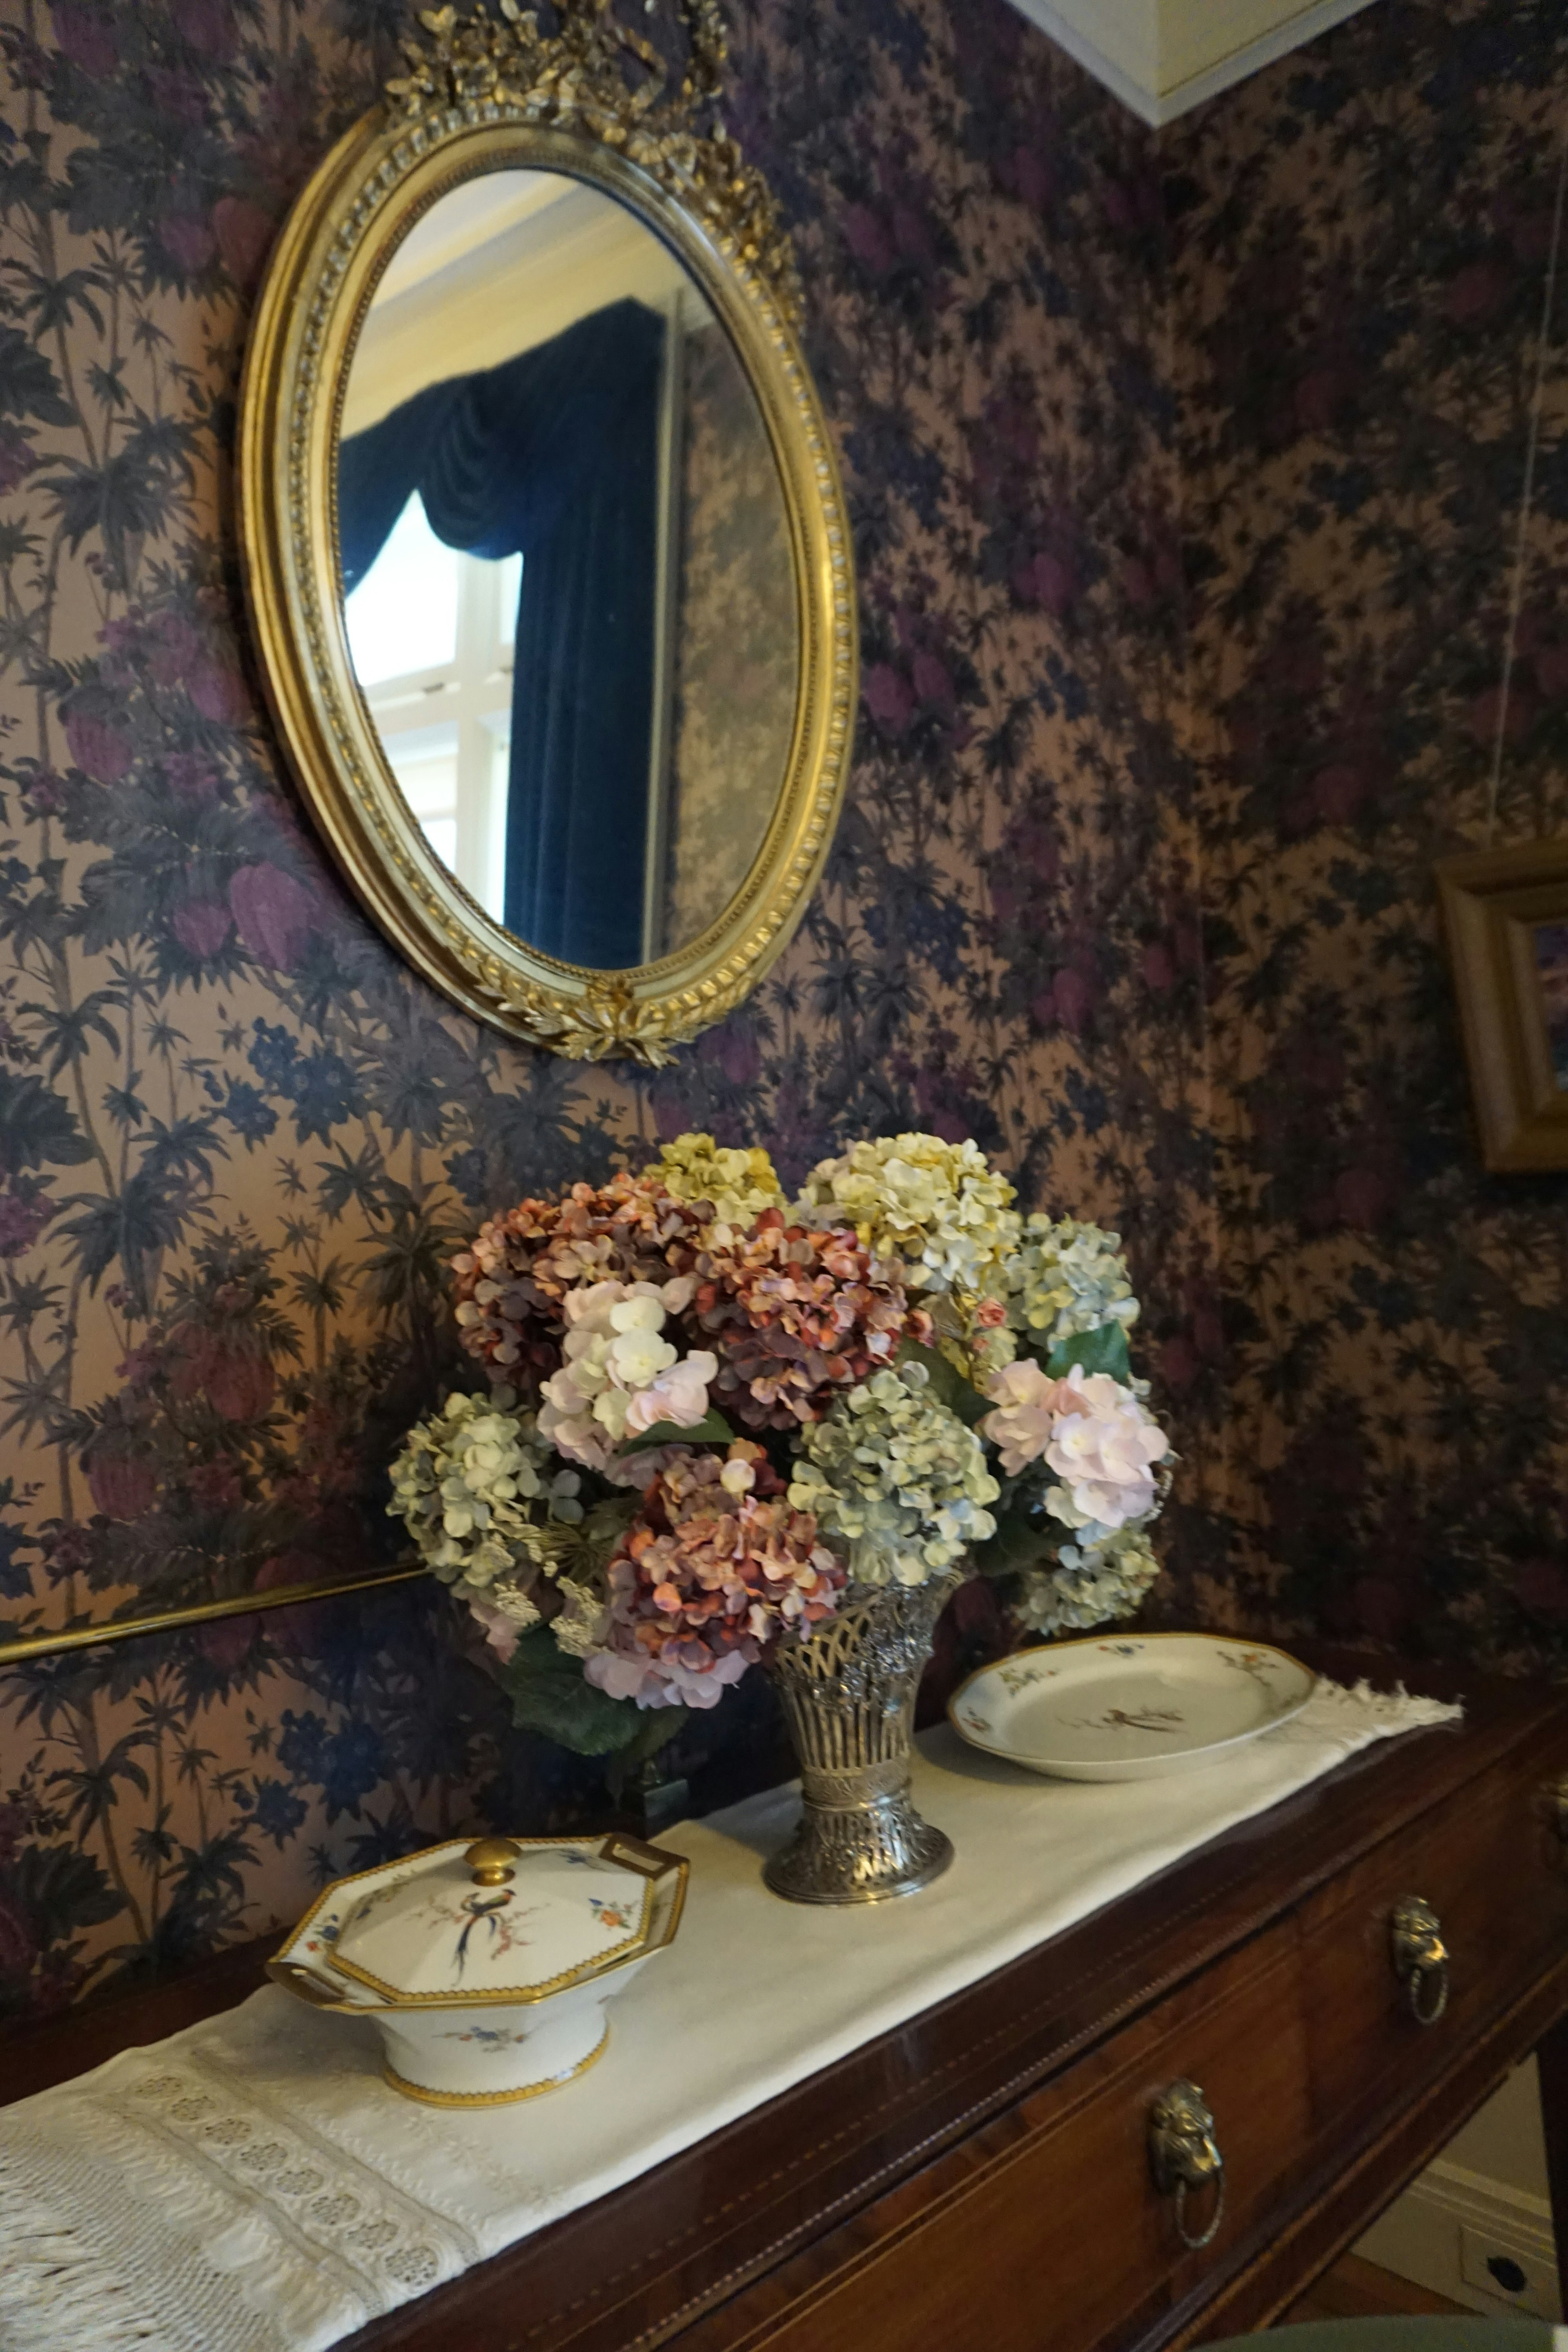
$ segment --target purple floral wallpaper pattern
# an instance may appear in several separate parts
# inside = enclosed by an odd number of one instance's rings
[[[1184,646],[1163,221],[1150,138],[999,0],[770,0],[736,6],[734,122],[795,220],[810,297],[810,344],[847,470],[863,589],[866,689],[854,789],[826,880],[792,950],[752,1004],[658,1076],[574,1066],[479,1031],[403,971],[347,900],[295,802],[264,717],[239,599],[230,468],[247,305],[286,205],[393,62],[385,0],[14,0],[0,15],[0,514],[5,600],[0,632],[0,1610],[11,1633],[123,1607],[280,1587],[388,1554],[382,1477],[397,1431],[433,1397],[448,1359],[442,1260],[481,1210],[637,1154],[688,1124],[769,1145],[792,1176],[851,1132],[915,1125],[978,1137],[1016,1170],[1024,1196],[1121,1224],[1188,1455],[1188,1523],[1202,1531],[1218,1372],[1194,796],[1177,721]],[[544,1827],[589,1800],[579,1766],[507,1731],[488,1685],[439,1638],[428,1595],[279,1610],[0,1673],[0,2009],[20,2016],[293,1915],[323,1877],[473,1819]]]
[[[264,719],[239,600],[229,466],[247,300],[287,204],[390,65],[397,0],[9,0],[0,139],[0,1615],[13,1632],[182,1597],[280,1587],[388,1553],[381,1480],[394,1440],[448,1366],[442,1265],[453,1234],[509,1197],[607,1167],[689,1124],[770,1147],[790,1177],[848,1134],[914,1125],[980,1139],[1038,1204],[1119,1224],[1146,1303],[1142,1349],[1182,1456],[1160,1611],[1288,1633],[1310,1625],[1521,1667],[1556,1660],[1565,1636],[1563,1183],[1479,1174],[1429,872],[1446,849],[1561,829],[1568,720],[1568,401],[1561,263],[1568,31],[1552,0],[1386,0],[1154,138],[999,0],[735,0],[733,123],[785,201],[808,285],[810,350],[846,464],[862,584],[864,689],[853,792],[826,881],[793,948],[752,1003],[659,1074],[574,1067],[480,1032],[405,973],[346,899],[297,804]],[[20,2017],[292,1915],[322,1877],[472,1820],[543,1827],[594,1800],[579,1766],[513,1733],[413,1591],[276,1612],[0,1673],[0,2011]]]
[[[1226,1349],[1226,1518],[1219,1604],[1287,1633],[1307,1627],[1537,1671],[1568,1657],[1568,1183],[1481,1172],[1431,868],[1441,856],[1568,828],[1568,20],[1552,0],[1384,0],[1177,127],[1163,140],[1176,359]]]

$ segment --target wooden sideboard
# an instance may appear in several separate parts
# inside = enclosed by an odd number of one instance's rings
[[[612,2196],[344,2341],[353,2352],[629,2352],[668,2343],[698,2352],[1081,2352],[1190,2346],[1263,2326],[1298,2295],[1441,2147],[1516,2061],[1540,2047],[1560,2243],[1568,2243],[1568,1844],[1556,1787],[1568,1770],[1568,1697],[1531,1686],[1468,1684],[1466,1723],[1382,1744],[1087,1920]],[[16,2098],[232,2003],[258,1985],[267,1945],[229,1952],[172,1983],[106,2002],[3,2045],[0,2098]],[[1188,2252],[1150,2169],[1151,2110],[1183,2078],[1202,2087],[1226,2167],[1226,2202],[1211,2243]],[[1413,1895],[1431,1905],[1449,1953],[1447,2008],[1424,2024],[1393,1961],[1393,1914]],[[1213,2211],[1208,2188],[1187,2204],[1188,2231],[1198,2235]],[[1442,1988],[1427,1974],[1414,1990],[1429,2012]]]

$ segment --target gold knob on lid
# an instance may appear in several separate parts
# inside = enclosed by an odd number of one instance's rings
[[[516,1874],[511,1866],[521,1855],[521,1848],[510,1839],[494,1837],[479,1840],[468,1846],[464,1856],[465,1864],[471,1869],[475,1884],[483,1886],[500,1886],[511,1881]]]

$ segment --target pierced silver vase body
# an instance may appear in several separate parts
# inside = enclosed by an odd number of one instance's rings
[[[917,1688],[942,1609],[962,1580],[954,1573],[915,1590],[893,1585],[846,1608],[804,1643],[782,1646],[773,1668],[802,1772],[803,1816],[787,1845],[764,1866],[764,1881],[773,1892],[793,1900],[828,1904],[868,1903],[917,1892],[938,1877],[953,1857],[949,1838],[920,1818],[910,1800],[910,1748]]]

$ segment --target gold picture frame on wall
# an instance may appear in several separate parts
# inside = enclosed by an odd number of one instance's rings
[[[1441,862],[1436,869],[1484,1163],[1493,1172],[1568,1171],[1568,839],[1551,839],[1461,856]]]
[[[552,34],[509,0],[498,13],[426,10],[382,106],[351,131],[320,167],[287,222],[260,297],[242,387],[239,478],[242,541],[258,645],[275,718],[321,831],[365,908],[413,966],[464,1009],[518,1036],[577,1059],[625,1055],[654,1066],[745,997],[789,938],[821,873],[844,795],[858,682],[851,541],[832,442],[795,330],[800,298],[789,241],[766,184],[712,119],[725,47],[715,0],[676,0],[688,60],[677,79],[661,52],[599,0],[561,0]],[[337,455],[348,368],[377,285],[406,235],[444,194],[503,168],[567,176],[615,199],[671,249],[722,326],[763,415],[786,510],[799,656],[792,738],[777,751],[781,784],[745,880],[706,930],[650,964],[592,970],[545,954],[489,915],[436,855],[398,787],[353,667],[345,625],[336,516]]]

